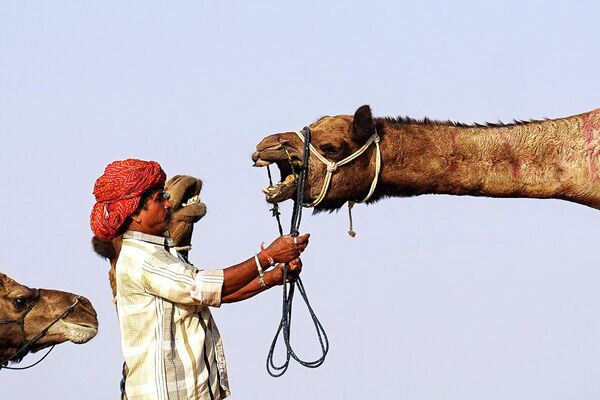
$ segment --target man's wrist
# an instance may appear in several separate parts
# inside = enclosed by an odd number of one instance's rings
[[[262,251],[257,254],[261,267],[266,270],[270,265],[269,259],[268,259],[266,254]]]
[[[276,285],[275,279],[273,275],[274,275],[272,270],[267,272],[266,271],[263,278],[266,285],[266,288],[269,288]]]
[[[276,263],[270,252],[264,246],[264,241],[260,246],[260,254],[267,259],[268,266],[274,266]]]

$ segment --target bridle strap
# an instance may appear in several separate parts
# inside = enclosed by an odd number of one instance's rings
[[[24,353],[33,345],[44,336],[47,334],[48,330],[60,320],[72,313],[77,305],[81,302],[82,297],[78,296],[73,304],[67,308],[64,312],[45,327],[31,340],[27,341],[25,331],[25,318],[30,311],[32,310],[39,300],[39,289],[36,289],[36,295],[34,300],[30,305],[21,315],[17,320],[0,320],[0,324],[16,323],[20,326],[23,343],[22,347],[10,358],[2,361],[0,361],[0,369],[21,370],[30,368],[36,365],[46,357],[54,347],[53,345],[48,352],[37,362],[27,367],[10,367],[4,365],[10,361],[10,360],[19,356]]]
[[[27,308],[27,309],[23,311],[23,312],[18,319],[14,320],[0,320],[0,324],[16,323],[20,325],[24,324],[24,320],[27,315],[33,308],[37,303],[39,300],[39,289],[34,289],[35,291],[35,295],[33,300]]]
[[[33,300],[29,305],[16,320],[0,320],[0,324],[7,324],[14,323],[18,325],[20,330],[21,336],[23,343],[27,343],[24,325],[24,321],[26,317],[29,313],[32,310],[39,300],[39,289],[35,289],[35,294]]]
[[[380,138],[375,128],[375,133],[369,138],[365,144],[354,153],[338,162],[328,160],[316,150],[312,144],[308,142],[308,147],[312,155],[313,155],[326,166],[326,174],[320,194],[312,203],[304,204],[304,207],[314,207],[321,203],[325,197],[329,188],[333,174],[337,169],[339,167],[351,162],[360,156],[369,148],[372,143],[375,143],[376,149],[376,156],[375,175],[370,187],[368,194],[361,200],[357,201],[353,201],[353,203],[363,203],[370,199],[374,192],[377,185],[381,167],[381,152],[379,143]],[[295,133],[304,144],[305,141],[303,131],[295,131]]]

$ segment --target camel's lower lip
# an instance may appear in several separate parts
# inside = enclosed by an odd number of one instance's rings
[[[265,195],[265,198],[268,203],[275,203],[284,201],[294,197],[296,190],[297,175],[296,175],[291,168],[282,168],[279,163],[275,164],[279,167],[282,178],[285,176],[280,182],[276,183],[262,189],[262,191]],[[265,167],[276,163],[272,161],[267,161],[257,157],[254,165],[258,167]]]
[[[79,326],[72,329],[70,333],[67,336],[70,341],[76,344],[82,344],[86,343],[96,336],[97,332],[97,328],[85,326]]]
[[[257,159],[259,160],[255,161],[254,166],[259,167],[263,167],[268,166],[274,163],[260,159]]]
[[[261,190],[265,195],[266,201],[270,203],[275,203],[284,201],[295,197],[297,180],[299,171],[303,168],[302,162],[286,151],[285,154],[282,152],[272,154],[268,151],[278,150],[282,147],[272,146],[257,152],[253,154],[252,158],[256,167],[267,167],[274,164],[278,167],[282,180]]]
[[[270,203],[274,203],[284,201],[289,199],[293,197],[296,191],[297,175],[295,174],[289,174],[284,180],[273,185],[265,188],[262,190],[265,195],[266,201]]]

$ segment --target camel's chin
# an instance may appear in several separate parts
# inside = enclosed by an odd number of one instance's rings
[[[86,343],[95,337],[97,333],[97,329],[86,327],[80,327],[80,328],[72,331],[67,337],[70,342],[77,344],[82,344]]]
[[[295,174],[290,174],[282,181],[272,186],[267,187],[262,190],[265,195],[266,201],[270,203],[276,203],[285,201],[294,197],[296,193],[296,189],[297,177]]]
[[[95,337],[98,331],[97,327],[85,325],[69,322],[63,320],[61,326],[59,326],[59,329],[62,333],[65,339],[73,343],[78,344],[83,344],[89,341]]]

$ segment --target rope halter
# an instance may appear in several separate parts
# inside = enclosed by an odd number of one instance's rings
[[[310,153],[314,155],[319,160],[326,165],[326,174],[320,194],[312,203],[303,205],[306,207],[314,207],[321,203],[325,197],[329,188],[333,174],[339,167],[351,162],[360,156],[369,148],[372,143],[375,143],[376,149],[376,156],[375,175],[368,193],[365,198],[359,201],[353,201],[349,203],[363,203],[370,199],[375,190],[380,172],[381,166],[381,152],[379,144],[380,138],[375,128],[375,132],[361,148],[354,153],[338,162],[335,162],[328,160],[317,151],[312,144],[309,144]],[[295,132],[300,139],[304,143],[304,136],[300,130]]]

